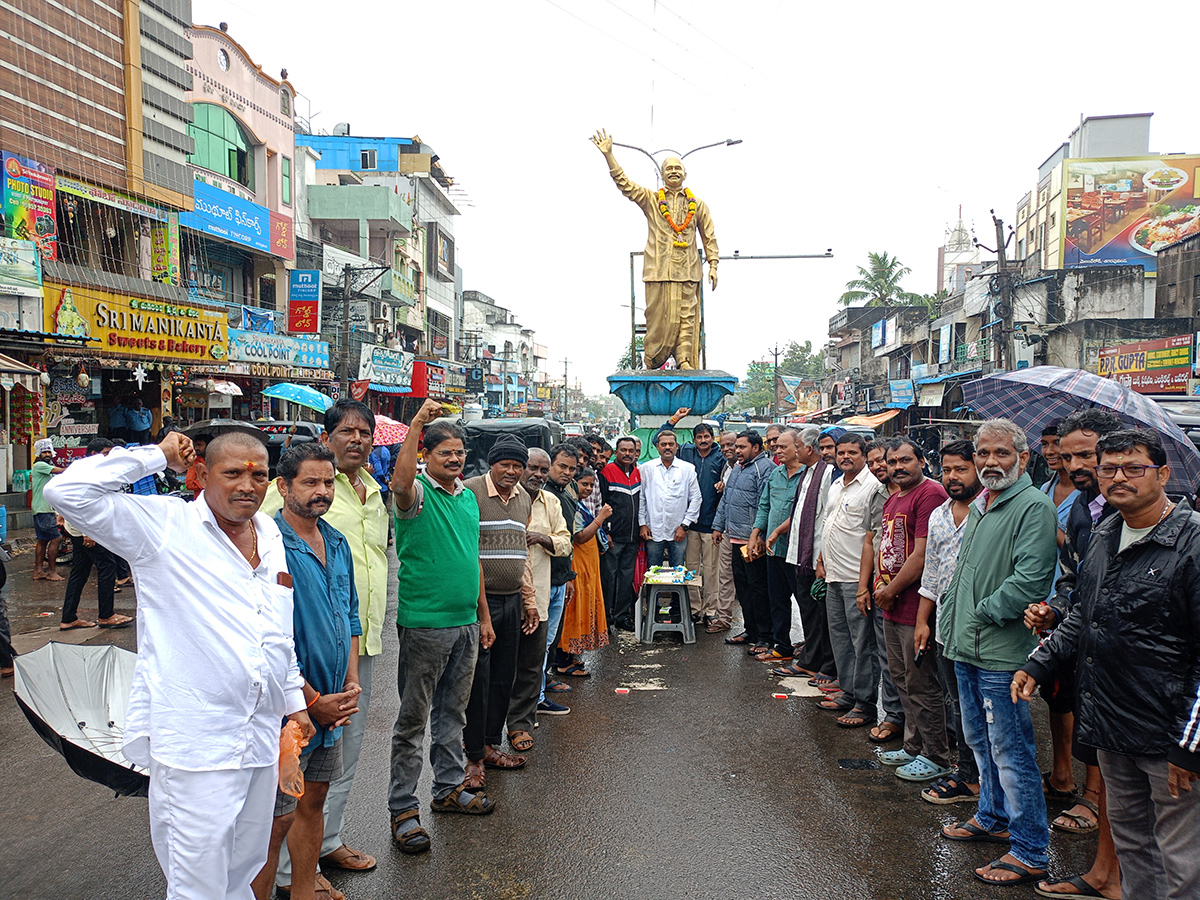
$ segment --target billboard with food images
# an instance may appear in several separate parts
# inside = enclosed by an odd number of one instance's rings
[[[1072,159],[1067,161],[1061,208],[1064,267],[1080,267],[1098,265],[1141,265],[1149,275],[1156,272],[1156,251],[1179,240],[1200,233],[1200,155],[1165,155],[1122,159]]]

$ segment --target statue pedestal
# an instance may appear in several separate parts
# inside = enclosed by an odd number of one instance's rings
[[[615,373],[607,378],[611,392],[620,398],[633,415],[652,415],[671,416],[681,407],[690,407],[692,415],[704,416],[716,408],[724,396],[733,394],[738,384],[736,377],[719,370],[628,370]]]

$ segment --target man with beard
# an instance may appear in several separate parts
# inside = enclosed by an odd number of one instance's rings
[[[488,451],[489,472],[464,481],[464,487],[475,494],[480,514],[479,551],[492,626],[496,636],[493,646],[478,653],[464,734],[468,762],[466,772],[469,786],[484,787],[484,768],[518,769],[526,765],[526,757],[502,752],[503,730],[512,694],[522,633],[531,634],[538,628],[538,610],[533,596],[525,596],[528,553],[527,526],[531,511],[531,496],[518,485],[528,460],[528,450],[516,436],[504,435]]]
[[[554,557],[568,557],[572,551],[570,532],[563,518],[559,500],[543,488],[549,476],[550,462],[548,454],[540,448],[529,448],[527,464],[521,476],[521,487],[530,497],[531,511],[526,534],[534,595],[539,617],[538,627],[530,632],[523,631],[519,640],[516,671],[508,713],[508,738],[514,749],[522,753],[534,747],[532,731],[535,726],[536,709],[544,688],[548,635],[557,633],[563,612],[561,597],[553,603],[551,591],[551,566]]]
[[[875,633],[875,643],[879,656],[879,662],[882,674],[879,701],[883,714],[882,721],[871,727],[868,738],[872,743],[883,744],[901,738],[906,728],[906,717],[899,690],[892,676],[888,660],[888,654],[883,615],[873,617]],[[887,459],[888,439],[878,439],[867,444],[867,468],[879,481],[885,491],[885,497],[891,497],[899,491],[898,485],[892,480]],[[882,540],[882,518],[874,536],[874,547],[879,548]],[[872,600],[871,594],[863,598],[864,605],[869,605]]]
[[[1051,823],[1055,829],[1069,834],[1098,833],[1096,858],[1087,872],[1045,883],[1044,893],[1071,896],[1082,890],[1079,881],[1106,897],[1120,894],[1120,868],[1107,816],[1103,779],[1094,749],[1073,745],[1077,689],[1071,667],[1060,668],[1055,679],[1043,680],[1039,691],[1048,704],[1053,753],[1051,770],[1043,785],[1048,798],[1074,803]],[[1084,409],[1065,417],[1058,427],[1058,452],[1061,466],[1073,483],[1077,495],[1067,514],[1059,560],[1060,578],[1048,602],[1030,604],[1025,616],[1027,628],[1047,633],[1065,619],[1073,605],[1072,599],[1077,573],[1095,527],[1118,512],[1102,494],[1094,466],[1098,465],[1097,444],[1103,436],[1123,428],[1119,418],[1108,410]],[[1084,793],[1076,798],[1072,762],[1073,755],[1086,765]]]
[[[1033,486],[1025,470],[1029,455],[1025,431],[1007,419],[991,419],[980,424],[974,458],[986,491],[973,501],[954,576],[944,595],[942,632],[947,657],[955,661],[965,736],[980,769],[980,795],[976,815],[941,830],[947,840],[1009,843],[1009,852],[974,871],[977,879],[986,883],[1011,885],[1044,879],[1047,862],[1048,833],[1045,801],[1037,763],[1032,717],[1027,704],[1012,704],[1009,687],[1013,677],[1038,642],[1023,623],[1024,611],[1031,599],[1047,595],[1054,575],[1057,522],[1053,503]]]
[[[949,723],[957,738],[958,757],[956,769],[921,792],[923,800],[940,805],[976,801],[979,791],[979,775],[973,754],[963,737],[962,718],[958,686],[953,663],[944,656],[945,643],[941,631],[941,597],[953,577],[971,503],[982,488],[974,463],[974,448],[972,442],[963,440],[949,443],[941,451],[942,483],[950,498],[930,515],[925,561],[919,592],[921,599],[914,632],[914,650],[926,657],[933,656],[949,708]],[[937,644],[929,642],[932,636]]]
[[[358,645],[361,632],[353,575],[353,560],[346,538],[320,518],[329,508],[335,487],[335,455],[319,441],[300,444],[284,453],[278,462],[276,487],[285,504],[274,518],[281,534],[293,589],[294,639],[307,708],[317,732],[301,751],[300,768],[304,777],[303,797],[277,792],[267,863],[252,882],[257,900],[266,900],[272,894],[281,845],[287,837],[292,864],[289,889],[292,900],[315,900],[317,890],[329,890],[317,881],[317,868],[324,828],[323,809],[330,782],[342,773],[342,728],[358,712]]]
[[[897,490],[885,501],[877,563],[877,582],[873,597],[862,598],[879,606],[885,635],[887,664],[900,697],[905,717],[903,747],[883,754],[881,759],[886,765],[897,765],[896,776],[907,781],[928,781],[949,774],[949,753],[943,692],[934,663],[916,655],[915,628],[920,601],[919,584],[926,561],[930,516],[948,497],[941,485],[923,474],[923,454],[911,440],[901,437],[890,442],[887,451],[888,472]]]
[[[1139,429],[1110,432],[1097,442],[1098,474],[1102,491],[1121,514],[1097,525],[1075,580],[1075,605],[1063,622],[1014,677],[1011,688],[1012,701],[1030,700],[1037,685],[1065,668],[1074,668],[1078,692],[1076,743],[1095,748],[1110,798],[1111,823],[1121,867],[1121,897],[1153,900],[1180,900],[1200,895],[1200,861],[1194,840],[1200,825],[1200,793],[1191,788],[1200,771],[1197,686],[1200,661],[1198,652],[1200,521],[1185,501],[1175,505],[1164,493],[1171,474],[1161,439],[1156,433]],[[1084,882],[1063,896],[1105,896]],[[1039,890],[1043,895],[1058,896],[1060,892]]]
[[[606,620],[615,626],[618,622],[627,630],[632,630],[633,580],[640,538],[639,533],[640,476],[637,461],[634,437],[624,436],[616,441],[616,458],[600,471],[598,478],[600,499],[614,510],[607,524],[611,542],[608,552],[601,555],[602,587],[606,605]]]
[[[321,864],[351,871],[367,871],[377,866],[375,857],[350,847],[342,840],[346,806],[357,769],[372,691],[374,662],[382,652],[382,637],[386,616],[389,565],[387,555],[389,510],[385,507],[379,482],[365,469],[373,446],[375,419],[369,406],[345,397],[326,410],[320,441],[335,454],[336,486],[329,508],[321,518],[345,537],[350,547],[361,628],[358,673],[361,690],[357,704],[361,712],[344,728],[342,740],[342,775],[331,782],[324,811],[325,833],[322,843]],[[290,856],[286,847],[282,848],[276,882],[286,892],[291,872]],[[269,491],[262,509],[272,516],[283,507],[283,499],[278,491]]]

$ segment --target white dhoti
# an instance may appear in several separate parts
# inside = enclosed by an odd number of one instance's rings
[[[167,880],[167,900],[253,900],[251,882],[266,863],[278,780],[278,765],[256,768],[207,771],[191,771],[162,765],[150,759],[149,813],[151,836],[156,855]]]

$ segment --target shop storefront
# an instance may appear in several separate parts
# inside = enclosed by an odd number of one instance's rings
[[[413,355],[402,351],[379,346],[364,344],[361,349],[357,383],[352,388],[352,396],[368,404],[372,411],[396,418],[397,411],[412,393],[414,362]]]
[[[328,394],[333,382],[333,375],[329,368],[329,346],[327,342],[231,328],[229,335],[229,363],[227,369],[228,380],[240,389],[240,395],[229,397],[232,418],[247,420],[262,418],[291,419],[312,417],[313,412],[280,400],[262,396],[262,391],[271,385],[282,382],[307,383]]]
[[[395,402],[395,418],[405,423],[409,422],[427,399],[434,399],[444,403],[448,403],[448,395],[446,389],[446,370],[444,364],[428,360],[417,359],[412,362],[411,392]]]
[[[118,406],[131,407],[139,400],[152,414],[151,434],[157,434],[164,414],[181,415],[187,407],[176,408],[186,385],[221,376],[226,366],[228,332],[225,308],[189,302],[182,303],[124,295],[91,287],[46,281],[43,288],[43,318],[47,331],[64,336],[91,339],[86,349],[51,339],[45,353],[50,382],[46,389],[45,432],[66,455],[80,455],[92,436],[114,434],[113,409]]]

